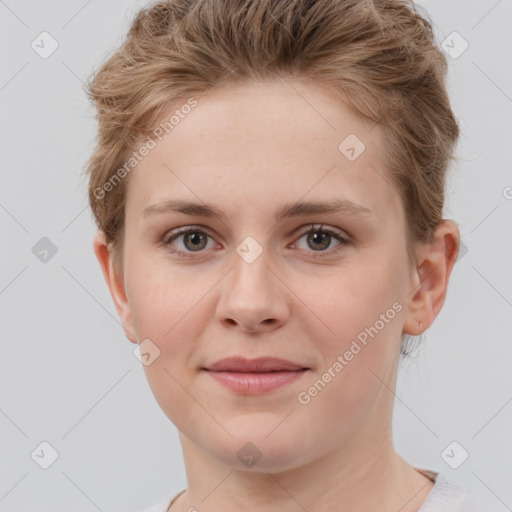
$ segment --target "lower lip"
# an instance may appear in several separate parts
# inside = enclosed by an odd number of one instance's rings
[[[212,371],[206,370],[213,378],[230,390],[247,394],[257,394],[271,391],[296,380],[302,376],[308,370],[290,371],[282,371],[263,373],[243,373],[223,371]]]

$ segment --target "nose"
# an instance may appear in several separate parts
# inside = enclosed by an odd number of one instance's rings
[[[290,314],[288,288],[283,284],[282,279],[270,267],[265,251],[254,261],[249,263],[235,253],[234,267],[229,273],[226,279],[222,280],[222,289],[216,312],[217,319],[226,327],[231,329],[236,328],[252,333],[273,331],[283,325],[287,320]]]

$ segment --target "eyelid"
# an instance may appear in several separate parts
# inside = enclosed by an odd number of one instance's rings
[[[331,227],[328,225],[317,223],[315,224],[309,224],[306,226],[295,235],[300,237],[307,233],[314,231],[319,231],[326,232],[344,239],[348,242],[349,238],[348,234],[338,228]]]

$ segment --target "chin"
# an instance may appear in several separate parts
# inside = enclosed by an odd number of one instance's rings
[[[299,464],[299,455],[298,450],[302,444],[299,439],[293,439],[285,429],[279,432],[282,425],[276,428],[279,422],[274,421],[270,427],[267,421],[262,422],[258,425],[257,421],[253,420],[250,429],[233,430],[231,425],[226,425],[227,430],[231,433],[233,437],[226,435],[221,439],[215,439],[209,438],[208,446],[202,446],[205,450],[209,451],[214,457],[222,461],[226,465],[241,470],[245,470],[253,472],[280,472],[292,469]]]

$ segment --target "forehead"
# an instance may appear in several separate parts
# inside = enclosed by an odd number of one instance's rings
[[[127,209],[138,217],[147,206],[169,198],[202,201],[217,205],[227,212],[265,209],[271,204],[272,213],[277,205],[305,199],[317,200],[326,196],[346,198],[372,209],[377,216],[382,216],[391,209],[400,209],[399,197],[385,174],[383,153],[385,142],[380,128],[354,114],[339,101],[322,89],[305,83],[284,82],[256,83],[228,87],[196,97],[198,103],[160,140],[155,139],[156,145],[139,163],[129,175]]]

